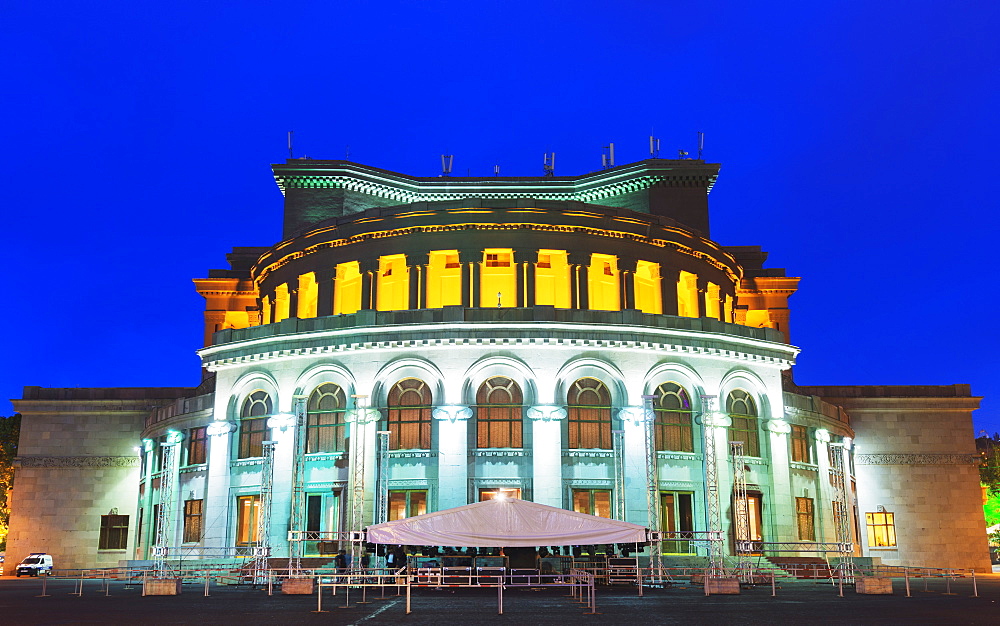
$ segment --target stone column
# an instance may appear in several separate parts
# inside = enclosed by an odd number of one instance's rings
[[[418,263],[408,267],[409,271],[408,289],[409,291],[409,309],[419,309],[424,308],[423,301],[423,293],[424,289],[423,285],[424,279],[423,266]]]
[[[646,440],[647,412],[644,406],[629,406],[622,408],[619,414],[624,430],[624,447],[623,451],[624,465],[625,503],[626,521],[647,526],[650,522],[649,518],[646,449]]]
[[[782,419],[770,419],[765,421],[764,428],[769,437],[770,465],[772,492],[772,502],[764,503],[765,509],[772,512],[775,537],[781,538],[788,537],[798,541],[796,515],[791,488],[788,437],[792,427]]]
[[[568,259],[571,275],[571,294],[572,308],[581,309],[589,309],[589,271],[590,257],[589,253],[577,252],[569,252]]]
[[[371,524],[374,519],[376,476],[376,431],[381,415],[378,409],[367,407],[358,407],[346,411],[345,420],[349,425],[349,433],[350,439],[348,456],[349,460],[349,475],[347,488],[344,494],[346,498],[344,512],[345,530],[355,530],[350,527],[352,521],[351,516],[355,485],[355,468],[353,464],[357,448],[351,446],[362,446],[364,469],[362,480],[363,484],[364,504],[362,514],[363,525]]]
[[[529,406],[526,413],[532,424],[532,474],[533,500],[540,503],[561,508],[563,507],[562,479],[562,449],[563,445],[561,423],[567,416],[566,409],[560,406],[548,405]]]
[[[228,526],[231,515],[230,480],[230,455],[232,435],[237,429],[237,423],[226,421],[214,421],[206,428],[209,438],[207,454],[208,458],[208,485],[203,513],[203,530],[204,538],[203,545],[217,547],[234,545]]]
[[[622,310],[631,309],[637,309],[636,301],[635,282],[635,272],[637,265],[637,260],[633,259],[625,259],[619,258],[617,263],[619,272],[619,291],[620,307]]]
[[[833,515],[833,502],[836,495],[830,480],[829,445],[831,438],[830,433],[825,429],[816,429],[815,434],[817,442],[816,448],[818,469],[814,512],[817,541],[836,542],[837,538],[836,522]]]
[[[468,504],[468,450],[467,445],[468,421],[474,413],[469,406],[445,405],[434,408],[431,416],[437,421],[438,441],[438,510],[445,509]]]
[[[660,279],[662,310],[663,314],[676,316],[678,313],[678,305],[677,286],[680,270],[673,268],[668,268],[660,267]]]
[[[282,558],[289,556],[287,539],[291,509],[291,501],[293,489],[293,462],[295,451],[295,417],[290,413],[279,413],[269,418],[267,424],[270,431],[270,440],[275,441],[272,463],[272,483],[271,518],[269,533],[269,544],[272,548],[272,556]]]
[[[376,309],[377,297],[376,293],[377,285],[378,260],[362,260],[359,264],[359,269],[361,276],[362,285],[361,290],[361,310]]]
[[[479,275],[477,271],[482,254],[481,250],[470,250],[466,249],[459,251],[459,261],[461,265],[462,275],[462,305],[468,307],[480,307],[480,296]]]

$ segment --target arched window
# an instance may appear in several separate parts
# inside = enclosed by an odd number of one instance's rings
[[[747,391],[737,388],[728,394],[726,404],[726,411],[733,422],[729,429],[729,442],[743,442],[745,456],[760,457],[758,429],[758,411],[755,401]]]
[[[240,432],[238,458],[250,458],[263,456],[263,449],[262,445],[267,429],[266,423],[268,418],[272,413],[272,400],[266,391],[258,390],[251,393],[244,402],[240,414]]]
[[[322,452],[336,452],[345,450],[345,395],[341,387],[333,383],[325,383],[320,385],[313,391],[308,400],[306,453]]]
[[[609,389],[600,381],[593,378],[581,378],[571,385],[567,396],[568,430],[569,449],[581,448],[610,449],[612,445],[611,400]]]
[[[655,415],[655,450],[687,452],[693,452],[692,413],[690,398],[686,390],[675,382],[666,382],[657,387],[654,407]]]
[[[522,405],[523,399],[521,389],[514,380],[504,377],[492,377],[482,383],[477,393],[476,417],[477,421],[477,448],[522,448]]]
[[[429,449],[431,445],[431,426],[432,394],[426,383],[418,379],[408,378],[397,382],[390,390],[388,398],[388,407],[387,428],[390,432],[389,439],[389,449]]]

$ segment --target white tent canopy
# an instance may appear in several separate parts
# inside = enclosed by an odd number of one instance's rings
[[[370,526],[367,530],[367,542],[380,544],[454,546],[459,547],[518,547],[636,543],[647,542],[646,529],[639,525],[575,512],[519,499],[496,498],[485,501],[436,512]]]

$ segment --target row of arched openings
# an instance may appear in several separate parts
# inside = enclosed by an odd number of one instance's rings
[[[516,381],[501,375],[486,379],[478,388],[473,408],[476,419],[476,448],[519,448],[523,446],[523,393]],[[389,449],[431,449],[432,412],[434,405],[432,391],[423,380],[407,377],[395,383],[389,390],[381,428],[389,431]],[[567,441],[569,449],[611,449],[613,426],[611,395],[607,386],[598,379],[586,377],[573,381],[567,393]],[[347,449],[347,399],[343,388],[334,383],[323,383],[316,387],[307,400],[306,453],[339,452]],[[657,386],[653,399],[655,448],[659,451],[694,452],[693,408],[688,390],[676,382],[668,381]],[[261,457],[267,419],[273,412],[272,400],[265,390],[256,390],[245,399],[240,415],[239,458]],[[729,440],[743,442],[746,456],[759,456],[758,417],[757,405],[750,393],[741,388],[728,393],[725,409],[732,421],[729,431]]]

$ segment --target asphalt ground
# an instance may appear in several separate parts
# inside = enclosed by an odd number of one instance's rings
[[[99,580],[84,580],[82,596],[73,595],[79,582],[53,578],[46,582],[47,597],[42,597],[42,579],[0,577],[0,624],[240,624],[365,624],[449,625],[454,624],[626,624],[634,626],[649,624],[916,624],[1000,624],[1000,574],[977,577],[978,597],[974,597],[971,578],[951,581],[950,596],[944,579],[911,579],[911,597],[905,597],[904,580],[894,579],[894,595],[858,595],[852,587],[845,587],[843,598],[829,582],[779,581],[775,597],[769,584],[741,590],[740,595],[705,596],[701,586],[686,584],[646,590],[640,599],[634,586],[597,587],[596,615],[567,595],[566,589],[533,590],[526,587],[504,591],[504,615],[498,615],[497,589],[413,589],[410,615],[405,614],[405,596],[396,596],[392,587],[382,599],[380,590],[367,591],[368,604],[359,604],[360,593],[353,589],[346,609],[343,588],[335,597],[324,591],[323,613],[317,613],[317,596],[268,595],[266,590],[212,585],[209,598],[204,596],[204,584],[185,584],[180,596],[142,596],[139,585],[127,590],[123,581],[113,581],[106,590]]]

